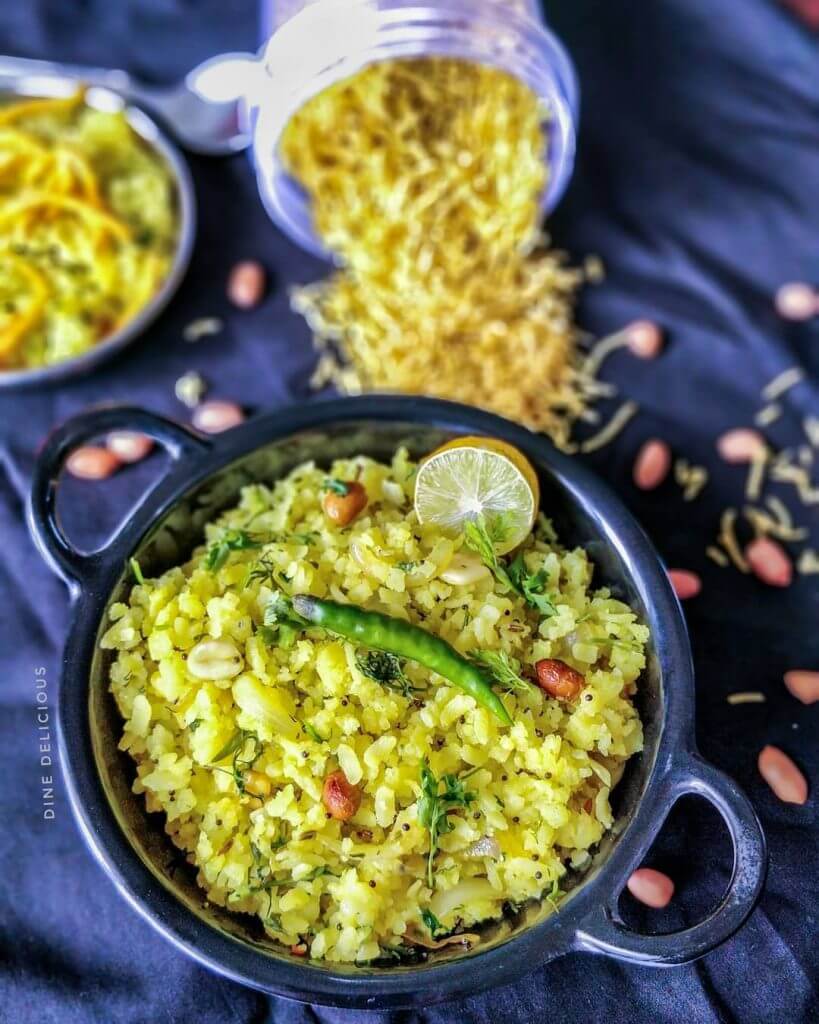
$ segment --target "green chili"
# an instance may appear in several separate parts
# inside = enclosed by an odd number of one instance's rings
[[[418,662],[441,676],[474,698],[478,704],[490,710],[502,724],[511,725],[511,718],[499,697],[492,689],[485,672],[460,654],[444,640],[413,624],[376,612],[365,610],[353,605],[345,605],[304,595],[296,595],[291,599],[294,611],[309,623],[321,626],[330,632],[368,647]]]

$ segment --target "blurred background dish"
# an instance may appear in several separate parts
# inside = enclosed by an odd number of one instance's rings
[[[76,79],[46,77],[35,81],[21,77],[18,89],[8,85],[0,103],[0,133],[5,138],[0,166],[0,249],[4,256],[0,278],[0,298],[8,291],[0,319],[0,388],[40,385],[84,372],[128,345],[152,322],[179,286],[190,258],[195,232],[195,199],[187,165],[176,148],[148,115],[108,89],[94,86],[84,91]]]

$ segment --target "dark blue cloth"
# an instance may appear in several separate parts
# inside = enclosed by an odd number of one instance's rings
[[[819,667],[819,577],[805,577],[786,592],[773,591],[704,559],[722,508],[741,499],[742,473],[717,463],[713,439],[723,429],[751,422],[762,386],[780,370],[799,362],[812,378],[786,396],[784,415],[769,431],[777,446],[799,443],[801,417],[819,411],[819,321],[792,326],[775,317],[771,297],[781,282],[819,277],[819,44],[810,33],[772,0],[714,4],[712,0],[576,0],[551,2],[550,17],[576,59],[584,93],[578,174],[552,226],[557,240],[575,254],[600,253],[610,270],[606,283],[588,292],[581,309],[583,323],[603,334],[636,317],[653,316],[668,328],[669,348],[661,360],[646,364],[619,353],[606,372],[643,411],[614,445],[590,460],[644,522],[670,564],[692,568],[704,576],[704,594],[687,606],[698,672],[698,738],[705,756],[738,778],[762,816],[770,843],[771,871],[762,904],[736,938],[695,965],[659,973],[580,954],[538,969],[513,988],[419,1014],[417,1020],[517,1022],[798,1022],[819,1020],[817,929],[819,838],[815,795],[801,809],[778,802],[755,772],[756,754],[765,742],[786,748],[818,786],[817,708],[804,708],[784,692],[781,673],[789,667]],[[67,618],[66,594],[41,563],[22,526],[22,507],[32,460],[46,432],[70,414],[99,399],[128,400],[181,417],[186,413],[173,397],[173,381],[188,368],[200,369],[218,394],[258,408],[307,399],[312,354],[307,327],[288,310],[287,285],[316,278],[325,269],[283,238],[264,216],[245,159],[192,161],[202,222],[191,271],[175,302],[143,341],[90,377],[46,391],[0,396],[0,647],[3,657],[0,727],[0,851],[0,1019],[9,1022],[286,1022],[388,1019],[306,1008],[262,996],[204,972],[173,950],[125,905],[87,853],[71,820],[57,765],[54,821],[43,820],[35,703],[43,671],[53,708]],[[254,0],[73,0],[0,5],[0,52],[124,66],[151,80],[171,80],[212,52],[256,46]],[[678,897],[669,911],[648,913],[628,904],[630,918],[643,927],[680,927],[717,901],[729,878],[729,845],[715,813],[694,799],[677,807],[649,860],[676,879]],[[72,485],[64,495],[76,537],[100,537],[162,468],[158,455],[105,487]],[[630,465],[642,439],[667,437],[678,453],[712,470],[703,498],[684,509],[673,484],[643,495],[630,482]],[[270,296],[252,313],[234,313],[224,299],[224,281],[234,260],[261,258],[272,272]],[[224,317],[225,333],[192,346],[181,340],[182,326],[202,315]],[[767,704],[729,708],[727,692],[763,690]],[[819,546],[815,505],[812,545]]]

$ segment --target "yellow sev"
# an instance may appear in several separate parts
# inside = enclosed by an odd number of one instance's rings
[[[529,87],[502,70],[452,59],[386,61],[369,67],[308,101],[289,123],[280,142],[283,163],[311,195],[316,230],[342,264],[331,278],[295,291],[293,307],[305,315],[322,352],[316,382],[332,381],[346,391],[383,390],[431,394],[486,407],[552,435],[558,443],[568,444],[571,423],[584,409],[584,391],[577,368],[573,300],[583,274],[566,266],[563,254],[549,251],[539,233],[539,199],[546,182],[543,123],[547,114]]]
[[[136,138],[124,116],[90,109],[81,91],[68,98],[27,100],[0,107],[0,368],[16,368],[46,364],[76,355],[120,327],[149,301],[167,272],[175,241],[176,217],[168,169]]]

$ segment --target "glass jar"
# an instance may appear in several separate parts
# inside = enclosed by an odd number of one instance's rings
[[[270,37],[262,56],[262,71],[247,105],[253,132],[253,155],[261,197],[271,218],[291,239],[315,255],[331,257],[313,230],[309,196],[285,171],[279,159],[279,139],[291,116],[311,97],[374,62],[387,59],[432,56],[460,58],[498,67],[524,80],[540,98],[547,112],[544,155],[549,172],[541,204],[544,215],[554,208],[564,191],[573,170],[578,96],[575,72],[564,48],[544,24],[538,0],[412,0],[265,0],[262,25]]]

